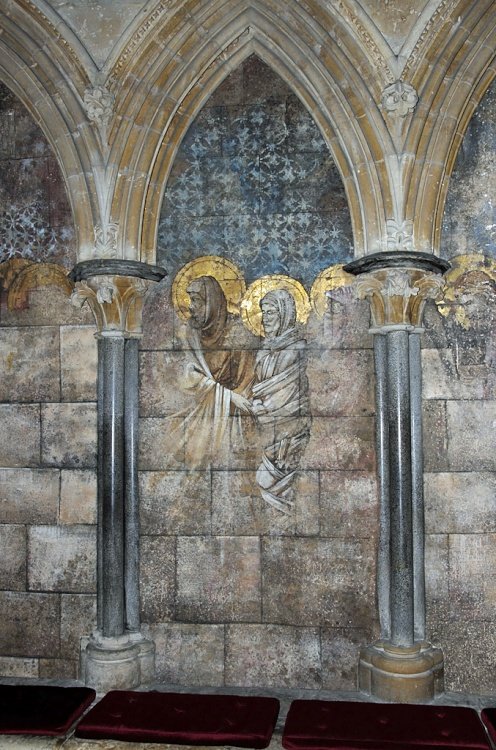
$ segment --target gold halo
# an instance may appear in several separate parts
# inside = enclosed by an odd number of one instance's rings
[[[343,264],[336,264],[321,271],[316,278],[312,286],[310,294],[310,298],[313,309],[318,316],[322,319],[327,307],[327,303],[326,292],[345,286],[349,285],[356,279],[353,275],[348,273],[343,270]]]
[[[172,300],[175,310],[184,321],[190,318],[189,308],[190,300],[187,289],[192,281],[202,276],[212,276],[219,282],[226,298],[228,311],[233,314],[239,315],[239,307],[246,289],[246,285],[242,274],[238,267],[228,260],[219,256],[200,256],[184,265],[175,276],[172,286]]]
[[[306,323],[310,312],[310,303],[308,295],[301,283],[291,277],[283,275],[268,275],[260,278],[253,282],[248,288],[241,303],[241,315],[243,322],[254,334],[263,336],[263,328],[260,304],[261,299],[270,291],[281,289],[287,290],[295,300],[297,319],[299,323]]]
[[[458,255],[451,259],[452,266],[445,275],[445,284],[441,295],[436,301],[437,309],[443,317],[453,314],[457,322],[466,329],[470,328],[470,321],[462,304],[457,303],[457,294],[459,290],[459,282],[462,282],[463,289],[463,277],[478,272],[484,275],[489,279],[496,282],[496,261],[491,257],[476,253]]]

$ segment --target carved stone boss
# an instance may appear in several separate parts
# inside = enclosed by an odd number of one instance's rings
[[[139,540],[137,463],[138,405],[138,342],[141,335],[141,318],[144,299],[150,283],[160,281],[166,273],[163,269],[134,261],[109,259],[87,261],[77,264],[71,273],[75,286],[71,301],[76,305],[88,304],[91,308],[97,325],[98,350],[98,505],[97,528],[97,629],[82,654],[82,669],[84,680],[102,691],[117,687],[133,687],[153,677],[154,661],[153,643],[144,640],[140,633],[139,602]]]
[[[345,266],[344,270],[359,277],[356,283],[358,297],[370,300],[376,376],[376,438],[380,500],[380,527],[377,582],[381,640],[362,650],[359,667],[360,689],[383,699],[407,702],[429,699],[442,690],[443,661],[442,652],[425,641],[424,528],[421,399],[420,333],[424,306],[427,299],[436,297],[443,284],[442,274],[450,264],[428,253],[396,251],[367,256]]]

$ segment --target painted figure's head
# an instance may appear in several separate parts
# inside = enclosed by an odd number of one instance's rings
[[[264,331],[266,338],[273,338],[281,335],[295,326],[296,322],[296,305],[293,295],[285,289],[279,289],[268,292],[261,300],[260,303]]]
[[[215,327],[218,322],[224,324],[227,313],[227,302],[223,291],[218,281],[213,276],[201,276],[189,283],[187,291],[190,301],[189,309],[190,315],[190,324],[195,328],[203,332]]]

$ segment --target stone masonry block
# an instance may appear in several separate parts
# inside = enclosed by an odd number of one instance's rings
[[[322,632],[322,684],[323,688],[334,691],[346,690],[354,692],[357,688],[357,671],[360,648],[373,641],[372,629],[336,628],[330,629],[324,628]]]
[[[15,591],[21,591],[26,590],[26,528],[22,525],[2,525],[0,527],[0,550],[2,551],[0,557],[0,589]]]
[[[479,472],[428,473],[424,474],[424,486],[426,530],[430,533],[481,533],[496,532],[496,475],[489,472]]]
[[[29,547],[28,586],[30,590],[74,592],[94,592],[96,584],[96,531],[94,527],[86,526],[34,526],[29,529],[28,543]]]
[[[472,379],[460,378],[456,370],[453,349],[424,349],[422,353],[423,395],[425,399],[482,399],[484,396],[485,384],[483,379]]]
[[[9,439],[0,441],[0,466],[7,467],[22,467],[37,466],[40,461],[40,406],[35,404],[0,404],[0,428],[2,435],[9,436]]]
[[[88,401],[96,401],[97,355],[97,342],[95,338],[95,326],[63,326],[60,330],[62,400],[67,402]]]
[[[166,537],[158,536],[152,537],[142,536],[140,540],[140,581],[141,615],[143,620],[147,622],[158,622],[172,619],[174,611],[175,572],[176,566],[176,541],[174,537]]]
[[[61,470],[61,479],[59,519],[61,524],[96,524],[97,489],[97,479],[96,472],[92,470]]]
[[[183,537],[178,539],[177,566],[176,616],[179,620],[202,622],[259,621],[261,614],[260,567],[260,539],[253,537]]]
[[[351,470],[372,471],[374,467],[375,446],[374,427],[374,421],[372,417],[339,417],[333,418],[317,417],[312,420],[310,439],[300,465],[300,469],[343,470]]]
[[[491,621],[480,621],[458,617],[451,621],[439,623],[431,632],[431,639],[434,644],[442,647],[444,653],[445,667],[445,691],[483,695],[494,695],[496,691],[496,624]]]
[[[140,350],[172,349],[173,344],[173,321],[174,313],[170,295],[171,281],[166,277],[162,282],[152,285],[146,297],[143,312],[143,337],[140,342]]]
[[[96,627],[96,596],[92,594],[61,594],[60,656],[71,659],[79,658],[79,650],[81,637],[90,635]]]
[[[224,682],[224,625],[203,625],[195,624],[161,623],[144,627],[144,633],[154,640],[156,647],[156,682],[175,685],[194,686],[222,686]]]
[[[0,401],[22,402],[55,401],[60,398],[60,384],[59,369],[60,365],[59,346],[59,329],[54,327],[39,327],[35,328],[0,328],[0,370],[2,374],[0,381]]]
[[[320,473],[321,487],[321,536],[358,538],[375,537],[378,532],[378,501],[376,479],[374,474],[361,472],[332,472],[324,471]]]
[[[455,471],[496,471],[496,401],[447,401],[447,410],[448,455],[449,467]]]
[[[73,680],[77,678],[77,668],[78,662],[76,658],[72,660],[56,659],[39,659],[39,675],[40,679],[52,679],[56,680],[67,679]]]
[[[153,351],[140,353],[140,415],[144,417],[159,417],[178,414],[182,412],[188,413],[192,409],[193,401],[192,394],[181,390],[181,383],[184,379],[183,371],[186,364],[190,359],[187,352],[171,351]]]
[[[427,618],[429,622],[436,622],[440,620],[449,618],[450,608],[450,590],[449,583],[450,579],[449,562],[449,537],[445,534],[429,534],[425,534],[425,573],[426,607]]]
[[[38,659],[17,657],[0,657],[0,677],[7,678],[37,678],[39,675],[39,663]]]
[[[320,634],[318,628],[301,628],[278,625],[257,625],[229,625],[226,629],[226,653],[225,684],[233,686],[295,688],[319,689],[321,685],[321,657]]]
[[[452,534],[449,538],[450,594],[451,613],[453,617],[463,619],[469,618],[475,620],[492,620],[496,603],[496,556],[493,552],[496,548],[496,534]]]
[[[59,471],[55,469],[13,469],[0,469],[0,522],[5,523],[38,524],[52,524],[56,522],[59,502]]]
[[[149,471],[185,468],[185,461],[184,448],[182,444],[183,418],[140,418],[139,423],[139,465],[140,469]]]
[[[38,657],[58,657],[60,637],[60,607],[59,596],[55,594],[35,593],[17,593],[0,591],[0,621],[3,625],[0,629],[0,653],[5,656]]]
[[[316,539],[304,538],[296,539],[279,537],[263,540],[263,615],[266,622],[306,626],[340,626],[367,627],[375,615],[375,544],[369,540],[351,539]]]
[[[23,309],[8,311],[2,317],[2,326],[16,326],[23,327],[34,326],[39,327],[71,324],[75,325],[94,324],[93,316],[89,307],[85,306],[81,309],[71,305],[67,294],[60,288],[53,286],[29,290],[29,306]]]
[[[96,404],[90,403],[63,403],[61,404],[44,404],[41,409],[42,421],[42,460],[45,465],[67,468],[93,468],[96,464]]]
[[[368,350],[344,350],[324,349],[310,353],[307,370],[309,382],[311,410],[312,416],[360,416],[373,414],[375,409],[374,400],[374,368],[372,352]]]
[[[445,471],[449,469],[447,455],[448,439],[446,417],[446,402],[435,400],[423,402],[423,445],[424,471],[431,472]]]
[[[164,472],[140,472],[140,508],[141,528],[142,534],[181,534],[185,535],[206,534],[210,532],[211,524],[211,486],[210,473],[205,471],[168,471]]]

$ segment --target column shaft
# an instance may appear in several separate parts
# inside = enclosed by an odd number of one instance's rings
[[[391,567],[390,607],[391,611],[391,642],[397,646],[411,646],[414,641],[413,612],[413,561],[412,538],[412,484],[411,461],[409,335],[406,330],[395,330],[387,332],[388,374],[389,467],[391,512],[390,516],[391,530],[391,547],[390,551]]]
[[[126,339],[125,348],[125,423],[124,444],[125,466],[124,472],[125,480],[125,564],[124,568],[125,590],[125,614],[126,626],[129,631],[136,632],[140,631],[139,562],[139,511],[138,462],[138,420],[139,342],[137,338]]]
[[[121,336],[103,337],[100,342],[100,351],[102,363],[99,371],[102,381],[99,386],[101,420],[98,450],[99,458],[99,496],[101,504],[101,534],[98,538],[101,542],[101,560],[102,596],[100,597],[102,634],[106,637],[113,637],[122,635],[124,631],[124,475],[123,445],[124,425],[124,349],[125,339]]]

